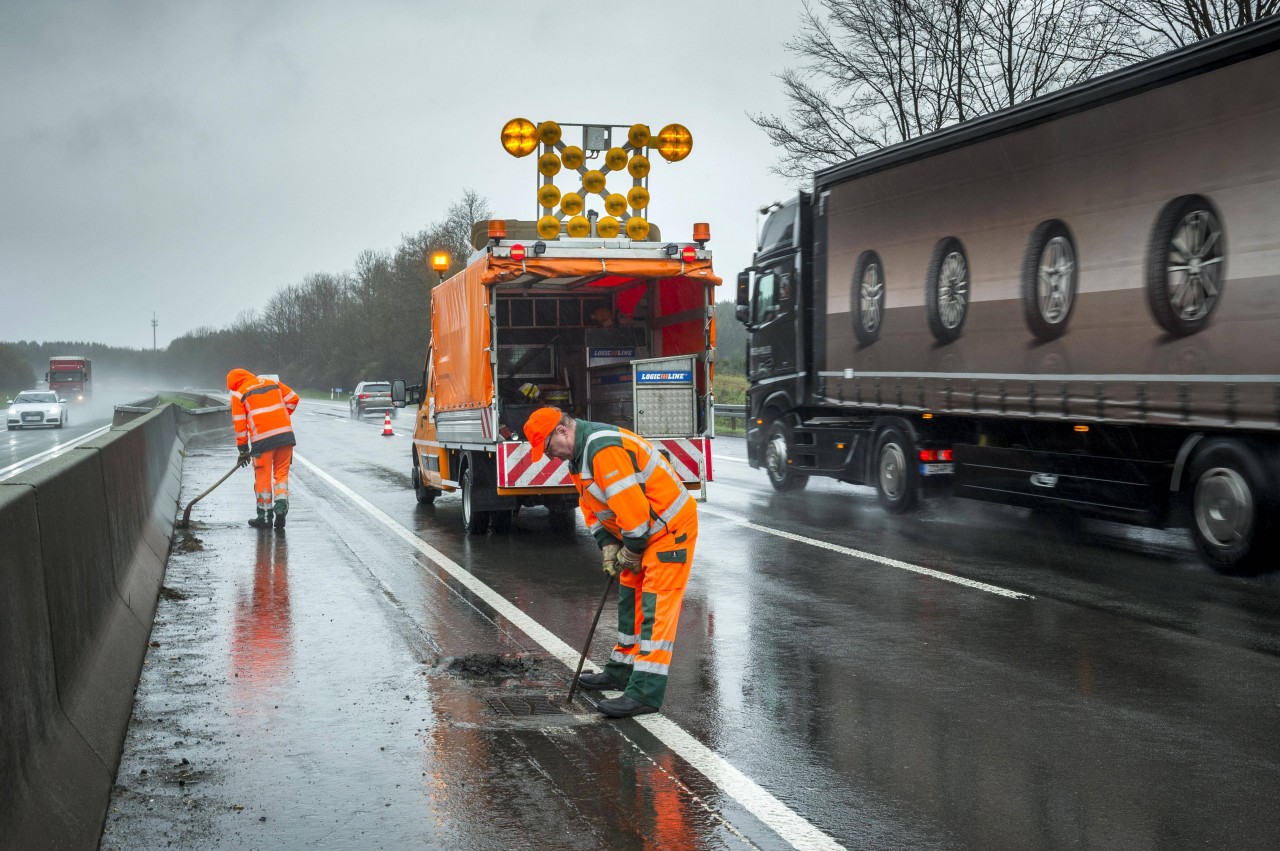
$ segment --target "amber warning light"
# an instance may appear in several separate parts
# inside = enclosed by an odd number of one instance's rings
[[[488,221],[488,235],[489,239],[496,239],[498,240],[505,239],[507,235],[505,221],[501,219],[496,219]]]
[[[448,253],[442,251],[432,252],[430,259],[431,268],[438,273],[442,273],[447,271],[450,262]]]

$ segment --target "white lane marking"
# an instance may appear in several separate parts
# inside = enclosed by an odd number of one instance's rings
[[[0,480],[6,479],[19,474],[45,461],[58,456],[83,443],[96,438],[112,428],[112,424],[108,424],[71,440],[31,456],[23,460],[0,469]]]
[[[703,505],[699,509],[699,514],[706,513],[756,531],[892,567],[916,573],[956,584],[1013,599],[1036,599],[1032,595],[950,574],[891,558],[819,540],[746,521],[737,515]]]
[[[796,849],[843,849],[841,845],[801,817],[770,793],[670,720],[653,714],[635,719],[656,737]],[[294,454],[294,461],[300,463],[450,575],[570,669],[576,669],[579,653],[460,565],[429,545],[373,504],[302,456]],[[589,667],[599,670],[593,663],[587,662]]]
[[[748,464],[748,459],[717,454],[713,454],[713,458],[721,460],[744,464]]]

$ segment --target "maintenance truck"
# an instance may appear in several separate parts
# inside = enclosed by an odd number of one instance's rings
[[[52,356],[49,362],[49,369],[45,376],[49,389],[58,393],[61,398],[79,402],[89,400],[92,395],[92,360],[83,356]]]
[[[429,342],[419,383],[408,387],[403,379],[392,381],[394,405],[417,405],[410,474],[418,502],[429,503],[445,492],[461,492],[463,524],[470,534],[507,531],[521,506],[547,506],[553,530],[572,531],[578,499],[565,462],[546,456],[534,463],[520,433],[529,414],[542,405],[555,405],[577,417],[619,425],[651,440],[700,499],[712,477],[711,440],[714,436],[715,288],[721,281],[713,272],[707,224],[697,224],[691,241],[665,241],[640,213],[648,200],[646,184],[633,162],[661,143],[642,124],[630,127],[626,146],[608,144],[613,126],[584,126],[584,150],[564,143],[559,125],[527,123],[526,139],[536,130],[543,178],[552,158],[583,177],[577,196],[600,195],[611,215],[602,217],[566,196],[558,214],[559,190],[545,178],[538,193],[543,215],[537,222],[502,219],[478,223],[473,230],[473,252],[465,268],[432,289]],[[622,211],[597,177],[631,166],[633,184],[631,216],[624,225],[612,216]],[[587,169],[592,150],[605,156],[604,169]],[[448,258],[432,257],[436,268],[448,267]]]
[[[943,494],[1153,527],[1186,524],[1202,557],[1221,573],[1250,574],[1274,568],[1280,510],[1280,99],[1280,15],[1068,89],[819,171],[810,192],[765,209],[754,263],[738,277],[737,316],[749,327],[748,457],[778,491],[800,490],[813,475],[873,487],[889,513],[908,512],[924,497]]]

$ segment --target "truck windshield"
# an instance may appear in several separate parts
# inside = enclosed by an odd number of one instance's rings
[[[83,380],[83,373],[80,371],[58,371],[51,373],[50,378],[51,382],[70,382]]]
[[[753,304],[752,320],[753,324],[761,324],[773,318],[777,313],[776,276],[775,272],[766,272],[756,277],[756,289]]]

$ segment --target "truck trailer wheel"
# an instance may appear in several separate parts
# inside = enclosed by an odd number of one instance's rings
[[[860,344],[866,346],[875,342],[879,338],[886,298],[886,284],[883,264],[875,251],[863,251],[854,270],[851,298],[853,331]]]
[[[1190,468],[1191,500],[1191,535],[1196,547],[1214,570],[1225,575],[1247,576],[1262,573],[1271,566],[1265,561],[1269,554],[1273,561],[1277,536],[1276,513],[1280,506],[1274,483],[1261,459],[1247,444],[1231,439],[1214,439],[1203,443]]]
[[[1171,335],[1183,336],[1198,332],[1207,325],[1222,296],[1225,279],[1225,235],[1221,220],[1212,204],[1202,196],[1186,195],[1174,199],[1160,213],[1153,229],[1148,249],[1146,282],[1149,307],[1158,323]]]
[[[919,472],[914,461],[915,454],[913,441],[896,427],[887,427],[880,433],[875,458],[874,480],[878,498],[885,510],[893,514],[903,514],[914,508],[918,501],[919,493]]]
[[[791,431],[784,418],[778,417],[770,425],[765,445],[764,464],[770,483],[777,492],[789,492],[802,490],[808,484],[808,477],[791,469],[790,463],[792,444]]]
[[[953,342],[961,336],[971,298],[970,283],[970,272],[964,247],[956,237],[945,237],[936,244],[929,265],[925,284],[927,317],[931,332],[938,342],[944,344]]]
[[[463,522],[465,530],[469,533],[479,535],[485,534],[488,529],[490,518],[489,512],[475,510],[473,506],[474,492],[477,485],[472,467],[469,463],[463,470],[460,482],[463,511]]]
[[[1064,222],[1055,219],[1040,223],[1031,234],[1022,269],[1022,290],[1021,294],[1024,318],[1030,330],[1040,341],[1048,341],[1058,338],[1065,332],[1075,301],[1078,284],[1078,270],[1074,242]]]

